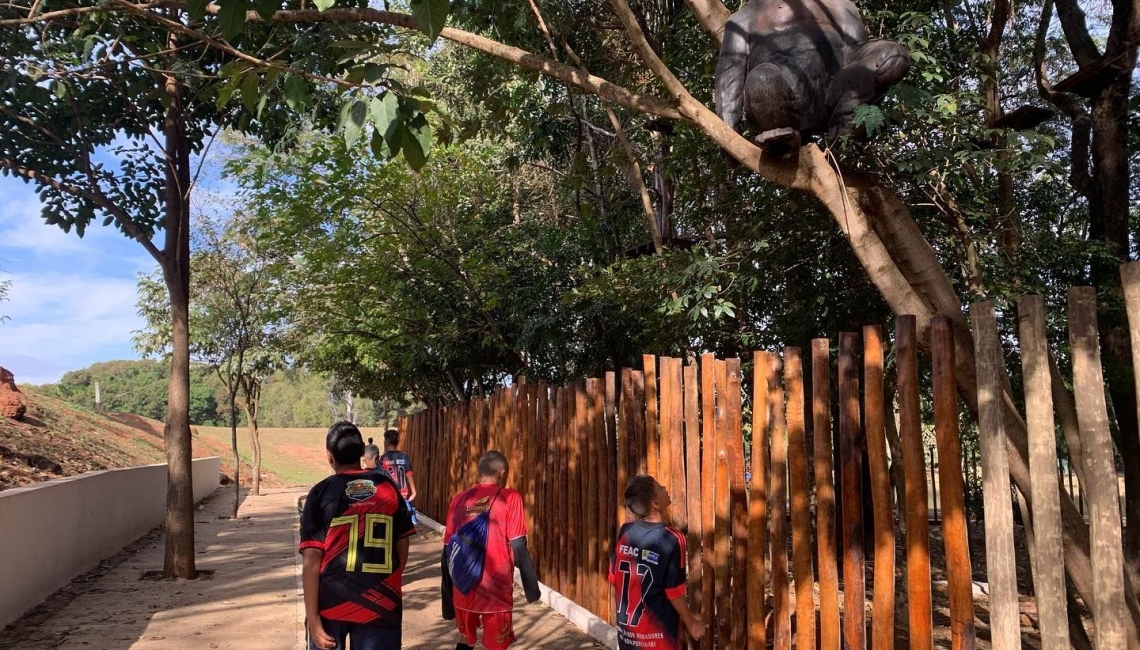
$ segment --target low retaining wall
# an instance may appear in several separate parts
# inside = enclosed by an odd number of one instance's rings
[[[31,486],[0,492],[0,540],[4,540],[4,551],[0,555],[0,630],[53,593],[142,535],[163,524],[167,486],[167,471],[165,463],[87,473]],[[193,460],[193,490],[195,503],[212,494],[219,486],[220,458],[213,457]]]

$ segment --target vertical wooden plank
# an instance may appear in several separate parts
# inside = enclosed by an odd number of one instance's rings
[[[716,394],[714,447],[717,455],[716,481],[717,485],[715,536],[716,624],[719,648],[731,648],[732,620],[735,614],[732,610],[731,558],[732,554],[731,540],[732,526],[731,515],[732,475],[728,428],[728,375],[726,362],[718,359],[714,365],[715,370]]]
[[[700,359],[701,395],[702,475],[707,479],[701,494],[702,524],[702,542],[703,564],[701,608],[708,630],[701,642],[701,650],[713,650],[716,626],[715,609],[715,575],[716,473],[715,422],[716,418],[715,385],[715,357],[711,354],[702,354]]]
[[[587,470],[582,445],[581,434],[584,428],[585,403],[583,383],[576,382],[569,387],[571,394],[571,413],[568,423],[568,440],[572,448],[568,487],[570,500],[568,511],[573,521],[568,527],[569,538],[568,555],[571,590],[567,593],[574,602],[584,603],[585,597],[584,591],[585,585],[584,575],[586,564],[584,560],[585,533],[583,529],[584,521],[585,503],[590,499],[584,491],[584,475]]]
[[[570,461],[568,455],[567,440],[565,429],[567,414],[568,392],[566,388],[560,386],[555,389],[556,411],[552,434],[555,440],[556,457],[557,461],[550,469],[554,472],[556,479],[554,499],[554,544],[556,583],[555,589],[561,593],[566,594],[568,569],[567,562],[567,547],[568,535],[566,529],[569,523],[566,517],[559,517],[556,513],[566,513],[568,509],[568,500],[567,471]]]
[[[1087,484],[1083,486],[1089,513],[1094,594],[1094,612],[1097,650],[1115,650],[1126,646],[1127,613],[1124,589],[1118,483],[1113,458],[1113,444],[1110,438],[1097,324],[1096,290],[1091,287],[1074,287],[1068,291],[1068,315],[1074,379],[1074,393],[1082,445],[1084,474]]]
[[[616,471],[617,525],[619,529],[626,519],[626,509],[624,503],[624,492],[630,478],[629,473],[631,449],[630,444],[632,433],[633,378],[631,369],[624,367],[621,371],[621,398],[619,407],[618,434],[616,445],[617,454],[616,461]]]
[[[657,481],[667,489],[675,501],[679,495],[673,488],[672,479],[672,444],[671,429],[674,425],[674,413],[673,404],[675,396],[671,375],[668,370],[671,359],[667,357],[660,357],[658,361],[658,406],[659,432],[657,440],[658,454]],[[674,502],[665,515],[667,524],[678,526],[677,516],[679,511],[683,512],[684,507]],[[679,421],[675,424],[680,425]]]
[[[816,615],[814,599],[814,577],[812,555],[811,516],[811,477],[809,473],[805,432],[805,404],[801,350],[795,347],[785,347],[784,352],[785,384],[787,399],[786,415],[792,535],[793,569],[795,585],[796,619],[796,643],[798,648],[811,649],[816,648]]]
[[[744,463],[741,364],[739,357],[725,360],[727,378],[726,391],[726,416],[725,447],[728,452],[730,477],[731,501],[730,527],[732,540],[731,648],[742,648],[746,642],[747,630],[747,593],[751,582],[747,570],[749,546],[748,513]]]
[[[579,395],[580,411],[579,422],[580,426],[579,443],[582,450],[581,462],[583,505],[581,522],[583,537],[581,547],[582,553],[579,559],[582,569],[581,589],[582,605],[595,614],[600,610],[599,599],[600,591],[597,584],[597,561],[599,487],[595,461],[596,453],[593,434],[596,426],[596,417],[593,406],[597,393],[597,379],[586,379],[580,386]]]
[[[942,519],[950,605],[951,650],[974,650],[976,642],[972,588],[972,568],[970,560],[964,496],[964,482],[961,470],[961,450],[955,365],[954,335],[950,319],[939,316],[932,319],[931,334],[935,429],[938,450]]]
[[[895,538],[891,488],[887,457],[887,444],[885,435],[884,372],[883,334],[881,326],[868,326],[863,329],[864,347],[864,417],[871,483],[870,488],[873,505],[874,527],[874,578],[872,604],[872,634],[871,647],[877,650],[890,650],[894,647],[895,597]]]
[[[591,459],[591,482],[589,487],[591,514],[590,558],[592,578],[590,590],[594,594],[595,615],[606,620],[608,608],[606,573],[605,569],[611,535],[608,516],[612,499],[608,485],[608,453],[605,441],[604,398],[604,382],[600,379],[587,379],[590,420],[588,452]]]
[[[664,458],[669,457],[668,473],[669,488],[673,498],[673,525],[681,530],[688,530],[688,520],[684,461],[685,457],[684,436],[683,432],[684,422],[683,370],[681,358],[670,358],[663,361],[662,372],[662,380],[668,377],[670,394],[669,409],[669,428],[662,427],[662,442],[661,446],[664,472]]]
[[[844,497],[842,502],[843,582],[843,629],[844,647],[848,650],[865,650],[865,589],[863,536],[862,461],[863,432],[861,426],[859,396],[859,373],[856,361],[856,350],[859,343],[859,334],[844,331],[840,336],[838,379],[839,383],[839,432],[841,467],[840,480]]]
[[[683,372],[684,403],[685,465],[685,474],[687,521],[687,535],[689,551],[688,566],[688,589],[692,597],[690,601],[694,612],[700,614],[701,608],[697,603],[703,593],[702,576],[703,567],[701,549],[702,538],[701,481],[699,387],[697,369],[697,365],[686,365]],[[695,643],[690,643],[690,647],[696,647]]]
[[[771,585],[773,597],[773,650],[790,650],[792,642],[791,631],[788,572],[787,543],[787,439],[784,398],[784,389],[778,375],[769,396],[772,424],[770,431],[770,451],[769,534],[771,573]]]
[[[1033,577],[1035,598],[1039,614],[1042,650],[1068,650],[1070,646],[1064,570],[1063,547],[1055,541],[1062,538],[1056,446],[1054,417],[1045,323],[1045,304],[1042,296],[1026,296],[1018,300],[1020,346],[1025,398],[1033,513],[1034,545],[1031,551],[1035,558]]]
[[[929,545],[928,499],[921,425],[916,342],[916,320],[914,316],[904,315],[896,317],[896,350],[898,391],[906,518],[906,566],[908,601],[909,642],[911,650],[931,650],[933,643]]]
[[[532,440],[535,447],[535,470],[534,498],[536,510],[534,517],[535,527],[528,531],[528,536],[533,536],[536,553],[546,553],[546,540],[549,531],[546,504],[546,496],[548,492],[548,474],[545,470],[549,467],[548,444],[545,425],[547,397],[545,381],[540,380],[535,387],[533,395],[534,403]],[[548,575],[545,570],[545,558],[535,558],[536,570],[540,572],[540,580],[544,582],[548,581]]]
[[[645,374],[640,371],[634,371],[632,375],[633,379],[633,396],[631,450],[633,456],[630,460],[634,463],[630,469],[630,477],[640,474],[645,474],[649,472],[648,458],[646,409],[648,408],[646,400],[647,384]],[[655,412],[653,426],[657,425]]]
[[[840,650],[840,620],[838,594],[838,571],[836,558],[835,501],[835,491],[831,458],[833,454],[831,427],[830,394],[830,346],[827,338],[812,340],[812,363],[814,476],[816,487],[816,531],[820,597],[819,620],[819,650]]]
[[[659,462],[660,444],[658,400],[657,361],[653,355],[643,355],[644,389],[645,423],[645,473],[656,477],[659,473]]]
[[[603,576],[607,576],[609,559],[620,525],[620,509],[617,503],[622,494],[622,488],[617,480],[617,428],[616,409],[618,397],[617,374],[611,371],[605,373],[605,387],[604,404],[606,435],[606,482],[608,490],[607,508],[606,525],[604,531],[606,538],[605,554],[603,558]],[[608,583],[604,589],[607,600],[606,614],[603,618],[611,625],[616,625],[614,594]]]
[[[756,351],[753,356],[753,406],[751,460],[751,474],[748,523],[750,547],[752,551],[749,555],[749,570],[752,589],[748,590],[747,612],[748,616],[748,650],[765,650],[767,643],[765,589],[767,583],[765,557],[767,542],[767,489],[768,433],[770,418],[770,393],[775,383],[774,361],[771,353]]]

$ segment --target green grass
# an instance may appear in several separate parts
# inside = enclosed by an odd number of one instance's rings
[[[261,428],[260,435],[263,458],[263,470],[275,474],[287,485],[312,485],[329,475],[331,471],[327,463],[324,442],[327,430],[322,428]],[[229,448],[231,435],[229,427],[210,427],[200,426],[196,428],[202,438],[208,438]],[[248,434],[244,426],[238,426],[238,449],[244,463],[251,461]],[[362,429],[364,436],[379,439],[384,431],[380,429]]]

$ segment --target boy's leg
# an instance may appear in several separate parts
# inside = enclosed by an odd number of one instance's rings
[[[322,626],[327,634],[333,638],[336,644],[332,650],[345,650],[346,646],[346,640],[351,624],[338,621],[329,620],[322,617]],[[308,646],[309,650],[324,650],[316,646],[314,641],[311,636],[307,634],[309,644]]]
[[[482,644],[488,650],[505,650],[517,640],[512,626],[512,611],[481,614],[483,630]]]
[[[402,632],[401,626],[389,627],[381,627],[366,625],[354,625],[348,634],[352,650],[401,650]]]
[[[466,645],[473,646],[477,643],[477,633],[480,622],[480,614],[456,608],[456,617],[455,619],[458,632]]]

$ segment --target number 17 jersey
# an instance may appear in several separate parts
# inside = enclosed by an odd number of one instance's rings
[[[679,650],[680,616],[669,601],[686,596],[686,568],[687,544],[683,534],[661,522],[647,522],[638,520],[622,525],[610,564],[609,581],[614,585],[617,605],[618,642],[620,650]]]

